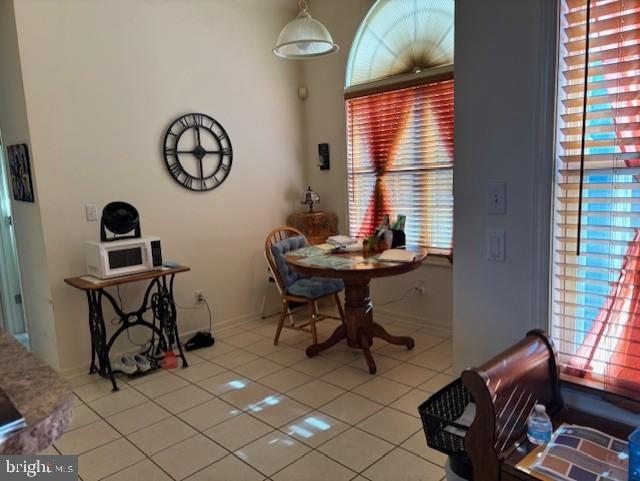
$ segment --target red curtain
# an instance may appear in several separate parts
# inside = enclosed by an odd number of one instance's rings
[[[384,175],[392,164],[395,153],[410,116],[413,102],[406,102],[406,92],[393,91],[371,96],[363,98],[363,105],[369,121],[366,133],[371,163],[376,173],[375,185],[358,237],[366,237],[373,234],[373,229],[382,222],[385,215],[389,214],[389,206],[386,189],[384,185]],[[388,112],[391,106],[392,115]]]

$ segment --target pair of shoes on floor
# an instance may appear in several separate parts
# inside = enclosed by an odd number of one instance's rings
[[[143,373],[148,371],[152,368],[148,358],[140,354],[129,355],[129,354],[122,355],[114,364],[112,368],[116,371],[121,371],[126,374],[133,374],[137,372]]]

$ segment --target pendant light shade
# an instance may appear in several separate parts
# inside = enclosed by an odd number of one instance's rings
[[[276,55],[282,58],[293,59],[302,59],[326,55],[336,52],[340,47],[334,42],[330,33],[322,23],[312,18],[307,11],[307,6],[305,0],[300,0],[299,5],[301,10],[297,17],[286,25],[282,30],[279,35],[276,46],[273,50]]]

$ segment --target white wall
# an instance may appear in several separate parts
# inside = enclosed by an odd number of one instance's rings
[[[55,327],[47,271],[47,262],[44,245],[40,212],[40,198],[36,183],[34,180],[35,203],[15,202],[11,193],[13,218],[23,287],[23,299],[26,317],[30,319],[29,328],[31,335],[31,348],[40,357],[54,367],[58,367],[58,358]],[[13,5],[12,0],[0,0],[0,132],[2,136],[4,153],[6,157],[6,146],[21,143],[29,144],[30,140],[23,86],[19,52]]]
[[[551,176],[553,168],[553,116],[556,12],[553,0],[510,0],[457,0],[456,4],[455,147],[454,187],[455,203],[455,256],[453,290],[454,302],[453,325],[456,369],[479,364],[524,336],[529,328],[547,326],[550,201]],[[486,189],[489,181],[507,182],[507,215],[499,216],[486,215]],[[490,228],[505,229],[506,262],[490,262],[485,259],[485,231]]]
[[[311,0],[308,11],[328,28],[340,49],[336,54],[303,62],[303,83],[308,89],[309,97],[304,103],[304,123],[306,147],[304,161],[309,183],[320,195],[322,209],[333,211],[338,214],[342,231],[347,232],[347,161],[344,96],[344,83],[346,64],[350,48],[357,29],[374,1],[368,0]],[[422,268],[403,276],[372,281],[372,295],[378,315],[417,322],[440,327],[447,331],[451,330],[452,306],[452,270],[449,262],[436,259],[424,264]],[[321,171],[316,165],[318,143],[330,143],[331,167],[330,171]],[[423,280],[427,296],[419,297],[413,292],[401,302],[384,305],[390,301],[398,299],[410,288],[419,285]]]
[[[191,305],[195,289],[203,289],[218,322],[251,317],[258,310],[265,281],[265,263],[261,252],[265,234],[297,207],[298,195],[305,185],[302,168],[301,104],[296,95],[301,65],[276,58],[270,51],[279,31],[293,14],[250,1],[148,0],[14,0],[34,164],[38,185],[60,357],[59,367],[64,371],[86,366],[89,358],[89,336],[85,296],[62,283],[64,278],[84,273],[83,241],[98,238],[98,224],[84,221],[84,204],[96,204],[99,209],[112,199],[130,201],[140,210],[143,233],[161,236],[164,258],[191,266],[193,271],[176,278],[177,304]],[[195,111],[207,113],[219,120],[230,135],[234,151],[233,168],[225,184],[210,193],[196,193],[185,190],[168,176],[160,151],[165,128],[179,115]],[[179,325],[184,333],[207,325],[205,311],[184,312]],[[139,299],[131,300],[140,289],[123,290],[126,308],[133,308]],[[133,332],[134,341],[142,342],[146,336]]]

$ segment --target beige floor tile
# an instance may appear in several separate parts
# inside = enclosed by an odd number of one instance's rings
[[[72,388],[76,388],[90,383],[95,382],[100,379],[97,374],[93,374],[83,373],[84,374],[77,375],[66,379],[69,384]]]
[[[353,389],[353,388],[370,380],[371,376],[368,372],[353,367],[349,365],[350,366],[344,366],[328,373],[320,378],[322,380],[347,390]]]
[[[383,377],[411,386],[416,387],[425,382],[437,374],[437,372],[407,363],[404,363],[382,374]]]
[[[227,451],[210,439],[201,434],[197,435],[172,446],[154,455],[151,459],[176,480],[181,480],[227,455]]]
[[[129,440],[135,444],[141,450],[148,455],[152,455],[178,442],[188,438],[196,434],[196,430],[175,417],[170,417],[131,434],[127,436]]]
[[[278,428],[286,424],[311,411],[311,408],[281,394],[268,397],[258,404],[250,406],[247,412],[253,416],[274,427]]]
[[[388,452],[393,448],[393,445],[367,433],[355,428],[351,428],[319,447],[318,450],[347,467],[357,472],[361,471],[384,456]]]
[[[372,354],[377,368],[376,374],[379,375],[388,371],[396,366],[400,365],[400,361],[381,355],[380,356],[377,352]],[[369,373],[369,369],[364,356],[360,356],[362,357],[349,365],[366,372]]]
[[[190,384],[185,380],[172,374],[158,378],[157,378],[137,386],[134,388],[151,398],[157,398],[157,397],[184,387]]]
[[[239,409],[225,402],[218,399],[211,399],[211,400],[183,412],[177,416],[199,431],[203,431],[242,413]]]
[[[74,393],[72,393],[72,395],[73,403],[75,407],[79,406],[84,405],[84,402]]]
[[[143,460],[145,455],[126,439],[122,438],[80,455],[78,459],[79,474],[83,481],[97,481]]]
[[[156,423],[171,416],[169,412],[160,407],[154,403],[149,401],[135,407],[106,418],[107,422],[120,432],[126,435]]]
[[[307,445],[315,448],[336,436],[350,427],[349,425],[332,417],[317,411],[309,413],[281,428],[282,431]]]
[[[215,426],[203,433],[231,451],[233,451],[251,442],[274,430],[273,427],[246,414],[242,414]]]
[[[126,379],[126,383],[130,386],[138,386],[145,383],[158,379],[165,376],[171,375],[171,371],[164,369],[158,369],[144,375]]]
[[[283,369],[283,366],[267,359],[259,358],[258,359],[234,368],[234,371],[252,380],[258,380],[266,376],[274,373]]]
[[[362,350],[353,349],[349,348],[345,343],[341,343],[321,353],[320,356],[326,358],[345,364],[349,364],[354,362],[358,360],[362,355]]]
[[[409,438],[419,430],[422,430],[422,424],[420,420],[407,414],[402,413],[396,410],[388,408],[384,408],[358,424],[357,427],[371,434],[373,434],[393,444],[398,445]]]
[[[387,405],[394,401],[412,389],[408,386],[392,381],[383,377],[376,377],[353,389],[353,392],[361,395],[379,403]]]
[[[375,464],[362,473],[363,475],[373,481],[397,481],[399,473],[402,473],[402,481],[438,481],[443,477],[444,473],[442,468],[426,461],[417,456],[402,449],[396,448]]]
[[[266,477],[239,459],[235,456],[230,454],[220,460],[189,477],[186,481],[263,481]]]
[[[426,347],[416,345],[415,349],[409,350],[404,346],[397,345],[387,344],[376,351],[376,353],[383,355],[387,357],[395,359],[403,362],[408,360],[420,353],[429,349]]]
[[[344,390],[333,385],[320,380],[315,379],[295,389],[291,390],[287,395],[305,404],[314,408],[317,408],[336,398],[344,393]]]
[[[162,407],[175,414],[179,413],[212,399],[213,397],[210,393],[193,385],[188,386],[183,388],[158,397],[154,400]]]
[[[419,417],[418,406],[428,399],[429,394],[418,389],[414,389],[404,395],[394,402],[390,404],[390,407],[397,409],[405,413],[415,417]]]
[[[85,384],[73,389],[73,391],[83,402],[87,403],[108,395],[112,392],[112,384],[108,379],[96,378],[97,380],[91,383]],[[128,389],[127,385],[123,383],[118,384],[121,391]]]
[[[447,455],[428,447],[424,432],[421,430],[402,443],[401,446],[411,452],[443,468],[447,459]]]
[[[94,422],[98,421],[100,418],[94,411],[87,406],[83,404],[74,408],[74,417],[73,421],[71,425],[67,430],[67,432],[71,431],[78,428],[85,426]]]
[[[105,422],[101,420],[95,422],[66,433],[54,443],[55,447],[61,454],[81,454],[102,445],[106,444],[119,438],[120,434]]]
[[[299,371],[314,377],[319,377],[343,366],[341,363],[325,358],[319,357],[315,357],[310,359],[306,359],[300,363],[294,364],[291,368]]]
[[[199,387],[215,395],[219,396],[225,393],[236,390],[243,389],[253,382],[252,381],[243,377],[236,373],[231,371],[228,371],[204,380],[198,383]]]
[[[452,357],[450,356],[440,354],[430,351],[426,351],[410,359],[408,362],[423,367],[440,372],[445,370],[452,366],[453,362]]]
[[[417,387],[422,390],[430,393],[434,393],[438,391],[443,388],[454,380],[454,377],[444,374],[438,374],[419,386]]]
[[[302,350],[290,347],[288,347],[278,351],[265,356],[265,358],[287,367],[289,367],[302,361],[307,359],[305,352]]]
[[[233,369],[237,367],[252,361],[259,358],[257,356],[241,349],[236,350],[222,355],[213,359],[213,362],[222,366],[228,369]]]
[[[261,336],[248,331],[244,331],[233,336],[225,338],[225,342],[231,345],[235,346],[239,348],[243,348],[257,342],[264,340],[264,337]]]
[[[443,337],[427,333],[424,331],[419,331],[417,332],[411,333],[411,337],[413,337],[415,341],[417,346],[419,345],[419,350],[415,352],[422,352],[424,348],[431,350],[446,340]]]
[[[322,407],[320,411],[349,424],[355,425],[382,408],[383,406],[359,395],[348,392]]]
[[[265,356],[272,353],[280,351],[288,347],[285,345],[274,345],[272,339],[268,339],[262,338],[262,340],[252,344],[245,349],[250,352],[259,356]]]
[[[224,328],[218,331],[217,333],[217,337],[226,341],[229,337],[232,337],[236,335],[241,334],[246,331],[245,330],[238,327],[227,327],[229,328]]]
[[[273,481],[325,481],[329,480],[334,481],[350,481],[356,474],[356,473],[342,466],[323,454],[317,451],[312,451],[294,463],[272,476]]]
[[[279,392],[285,393],[302,385],[312,380],[312,377],[295,370],[288,368],[283,368],[282,370],[260,379],[260,383],[265,385]]]
[[[228,392],[220,396],[225,401],[243,410],[247,410],[252,406],[259,405],[264,402],[264,401],[278,395],[275,391],[259,384],[253,383],[243,388]]]
[[[443,342],[430,349],[430,351],[440,354],[448,356],[452,356],[453,352],[453,349],[452,340],[447,340]]]
[[[127,389],[119,391],[98,399],[89,403],[89,406],[102,417],[107,417],[135,406],[144,403],[149,399],[134,389]]]
[[[309,332],[300,331],[288,329],[283,329],[278,342],[292,346],[301,343],[311,344],[312,340],[311,335]],[[274,330],[274,336],[275,334],[275,328]]]
[[[169,476],[150,460],[147,459],[141,462],[140,462],[104,479],[104,481],[172,481],[172,478]]]
[[[290,437],[278,431],[275,431],[260,438],[234,452],[238,457],[266,476],[270,476],[300,458],[310,450],[310,448]]]
[[[197,350],[191,353],[206,360],[210,360],[220,356],[231,352],[236,350],[236,347],[216,339],[216,341],[214,345],[210,347]]]
[[[280,306],[278,306],[278,313],[265,320],[265,325],[263,326],[252,329],[251,332],[262,336],[270,340],[273,342],[279,317],[280,311]]]
[[[198,382],[226,371],[226,369],[218,365],[208,361],[204,361],[195,365],[191,365],[187,368],[183,369],[175,369],[174,374],[190,382]]]

